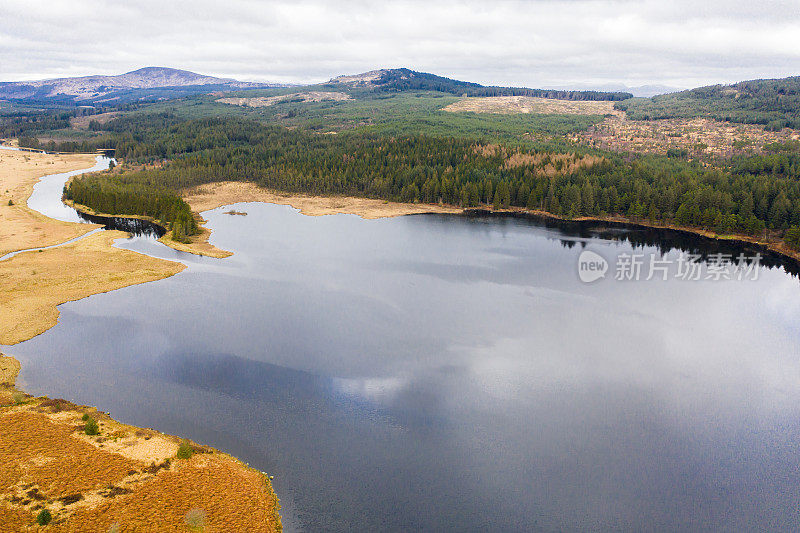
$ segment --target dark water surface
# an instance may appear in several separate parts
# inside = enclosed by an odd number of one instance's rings
[[[306,217],[285,206],[239,203],[246,217],[207,212],[216,245],[236,252],[229,260],[187,257],[144,238],[121,242],[121,246],[188,262],[190,268],[175,277],[63,304],[58,326],[27,342],[4,350],[23,360],[21,386],[30,392],[98,406],[124,422],[151,427],[218,447],[273,475],[288,530],[329,531],[731,530],[788,530],[800,526],[800,282],[779,268],[761,268],[758,281],[615,281],[612,274],[590,285],[578,281],[577,257],[585,247],[611,260],[642,242],[636,253],[648,254],[680,244],[643,231],[568,232],[517,219],[428,215],[366,221],[353,216]]]

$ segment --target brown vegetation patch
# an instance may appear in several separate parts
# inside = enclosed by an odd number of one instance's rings
[[[494,97],[465,97],[443,108],[443,111],[506,114],[569,114],[592,115],[620,114],[623,113],[614,109],[614,103],[609,101],[585,101],[552,99],[523,96],[496,96]]]
[[[240,98],[230,97],[217,99],[216,101],[221,103],[249,107],[267,107],[283,101],[312,102],[316,102],[328,100],[335,101],[342,101],[352,99],[348,94],[341,92],[317,91],[309,91],[269,97],[244,97]]]
[[[517,151],[510,151],[501,145],[493,144],[476,144],[473,149],[476,153],[488,158],[493,157],[502,157],[504,168],[513,168],[523,166],[533,167],[536,172],[548,176],[554,176],[560,174],[569,174],[581,169],[587,169],[603,162],[604,158],[591,155],[581,155],[574,153],[549,153],[545,152],[529,153],[524,153]]]
[[[12,357],[0,354],[0,387],[14,387],[16,379],[20,369],[20,365],[19,361]]]
[[[279,505],[267,479],[260,473],[249,469],[227,456],[217,454],[193,457],[186,461],[177,461],[177,468],[162,471],[150,482],[143,484],[130,494],[118,494],[114,499],[107,499],[94,508],[75,513],[60,531],[106,531],[114,524],[119,524],[119,531],[148,531],[187,532],[186,515],[193,509],[202,510],[205,517],[205,532],[231,532],[236,531],[269,532],[281,530],[277,513]]]
[[[68,400],[60,399],[45,399],[39,403],[37,407],[41,412],[46,410],[52,413],[58,413],[64,411],[74,411],[78,410],[78,406]]]
[[[109,112],[92,115],[74,117],[70,119],[70,123],[73,128],[80,130],[88,130],[91,122],[95,121],[100,124],[104,124],[117,117],[121,113],[115,112]]]
[[[20,363],[14,358],[0,354],[0,406],[10,405],[23,399],[23,395],[15,390],[16,378],[20,369]]]
[[[13,409],[0,413],[0,424],[3,428],[0,439],[0,492],[11,492],[16,488],[31,485],[26,494],[33,499],[53,499],[93,490],[116,482],[126,477],[128,471],[142,467],[142,463],[114,454],[103,453],[94,446],[75,437],[75,425],[54,422],[45,414],[23,410]],[[37,487],[32,495],[33,485]]]
[[[572,136],[572,140],[585,142],[599,148],[617,151],[665,154],[671,149],[686,150],[688,157],[699,157],[710,156],[726,158],[736,155],[745,154],[762,153],[764,144],[800,139],[800,132],[788,129],[776,132],[766,131],[763,126],[725,122],[702,118],[692,119],[669,119],[646,121],[625,120],[618,117],[608,117],[600,124],[591,127],[585,132]]]
[[[118,523],[121,531],[186,531],[185,515],[190,509],[204,509],[207,531],[279,531],[278,501],[267,478],[239,462],[208,447],[192,444],[195,455],[189,460],[174,459],[179,440],[174,437],[117,423],[105,414],[61,400],[38,399],[25,406],[0,410],[0,516],[0,531],[36,530],[33,520],[40,509],[47,508],[55,518],[48,529],[54,531],[107,531],[112,524]],[[101,435],[92,437],[82,434],[81,415],[90,414],[100,422]],[[153,454],[138,454],[130,458],[124,451],[142,450],[141,444],[171,445]],[[52,406],[71,409],[50,413]]]
[[[31,514],[23,509],[12,507],[0,502],[0,523],[3,531],[12,532],[20,532],[30,530],[34,531],[32,524],[33,522]]]

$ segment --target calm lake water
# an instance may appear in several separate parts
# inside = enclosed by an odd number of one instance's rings
[[[63,304],[58,326],[27,342],[3,350],[23,360],[20,385],[27,391],[99,406],[124,422],[151,427],[220,448],[275,476],[286,529],[312,531],[789,530],[800,526],[800,282],[779,268],[759,268],[757,280],[689,281],[674,278],[633,281],[614,280],[615,261],[624,253],[659,254],[675,262],[683,240],[621,230],[571,232],[520,219],[426,215],[367,221],[348,215],[307,217],[284,205],[236,204],[247,216],[229,216],[219,209],[205,213],[216,245],[236,252],[226,260],[186,256],[143,237],[120,242],[120,246],[187,262],[189,269],[171,278]],[[588,284],[578,280],[578,256],[589,249],[610,261],[607,278]]]

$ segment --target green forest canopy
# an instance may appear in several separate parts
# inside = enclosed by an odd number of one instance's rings
[[[548,89],[536,89],[513,87],[485,86],[475,83],[456,80],[428,73],[418,72],[405,68],[385,70],[373,83],[377,90],[388,92],[413,91],[437,91],[462,96],[526,96],[572,100],[624,100],[632,97],[631,93],[621,92],[583,91]]]
[[[615,108],[626,111],[628,118],[636,120],[653,120],[657,119],[706,117],[719,120],[743,123],[766,125],[768,129],[777,130],[786,127],[800,129],[800,77],[745,81],[730,85],[716,85],[646,98],[636,98],[615,103]]]
[[[125,126],[125,118],[109,127],[122,132],[105,136],[103,143],[116,147],[118,157],[141,163],[164,161],[158,168],[128,172],[112,179],[115,188],[102,191],[103,181],[76,179],[70,193],[80,202],[101,211],[93,202],[113,203],[121,211],[152,209],[162,201],[142,201],[145,193],[177,196],[186,187],[221,181],[248,181],[277,190],[315,194],[350,195],[408,202],[441,202],[469,207],[487,203],[502,207],[528,207],[567,217],[618,215],[710,229],[722,233],[740,232],[757,235],[767,229],[782,235],[800,223],[800,153],[784,152],[736,160],[728,168],[713,168],[663,157],[641,156],[629,161],[613,154],[556,150],[546,145],[510,148],[462,138],[417,135],[393,136],[360,133],[325,135],[233,118],[205,119],[165,125],[162,117],[152,117],[152,127],[139,117],[139,124]],[[185,218],[176,219],[181,225],[188,223]]]

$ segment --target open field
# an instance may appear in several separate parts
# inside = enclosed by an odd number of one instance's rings
[[[0,323],[0,344],[16,344],[45,331],[57,323],[58,313],[56,306],[62,303],[135,284],[162,279],[182,271],[186,265],[153,258],[130,251],[111,247],[113,240],[127,236],[124,232],[104,231],[64,246],[36,252],[25,252],[0,263],[0,309],[3,319]]]
[[[304,214],[310,216],[318,216],[336,214],[354,214],[366,219],[371,219],[423,213],[461,213],[461,208],[424,204],[406,204],[373,199],[349,197],[296,195],[281,193],[262,188],[252,183],[240,182],[223,182],[200,186],[185,192],[183,196],[194,211],[203,211],[240,202],[260,202],[289,205],[298,209]]]
[[[116,117],[121,113],[115,112],[107,112],[93,115],[80,116],[71,118],[70,123],[72,127],[78,130],[88,130],[89,128],[90,122],[94,121],[100,124],[104,124]]]
[[[66,172],[93,166],[95,159],[93,155],[82,154],[76,155],[53,155],[40,153],[0,150],[0,256],[12,251],[23,249],[53,245],[84,234],[94,229],[93,225],[66,223],[51,219],[27,207],[27,200],[33,190],[34,184],[44,175]]]
[[[707,118],[684,118],[653,120],[631,120],[626,118],[625,112],[614,109],[614,103],[605,101],[571,101],[518,96],[505,97],[464,97],[444,107],[443,111],[514,115],[536,114],[579,115],[606,115],[605,120],[598,124],[590,126],[583,132],[569,134],[570,140],[587,143],[598,148],[616,151],[665,154],[672,149],[685,150],[688,157],[714,156],[723,158],[746,153],[762,153],[764,144],[800,138],[800,133],[796,130],[767,131],[764,126],[720,121]]]
[[[308,91],[268,97],[235,97],[221,98],[215,101],[220,103],[250,107],[267,107],[283,101],[296,102],[319,102],[328,100],[333,101],[340,101],[352,99],[349,95],[342,92],[320,91]]]
[[[494,97],[465,97],[443,108],[444,111],[457,112],[491,113],[504,114],[567,114],[590,115],[603,115],[610,114],[619,115],[623,113],[614,109],[614,102],[606,101],[589,101],[567,100],[522,96],[496,96]]]

